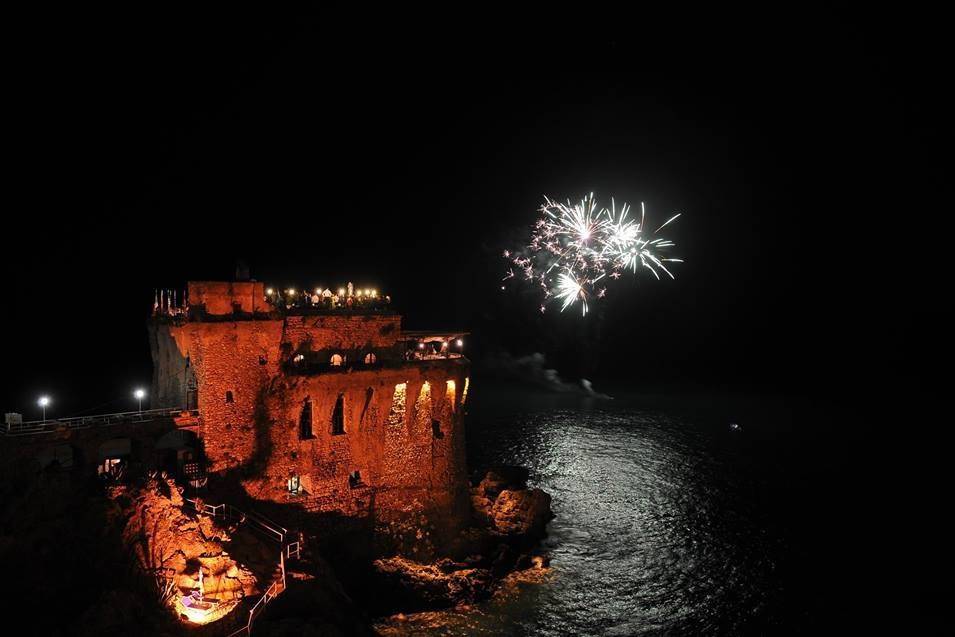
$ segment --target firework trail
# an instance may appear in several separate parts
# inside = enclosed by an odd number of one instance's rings
[[[673,216],[651,233],[647,232],[645,208],[641,203],[640,219],[631,218],[629,205],[625,204],[618,210],[612,198],[610,208],[600,207],[591,193],[575,205],[555,202],[546,197],[527,243],[519,249],[503,251],[509,266],[501,289],[507,289],[506,282],[512,280],[532,283],[542,294],[541,312],[545,311],[550,299],[559,302],[563,311],[579,302],[584,316],[589,310],[589,302],[604,298],[607,292],[605,278],[616,282],[625,272],[634,275],[647,269],[659,281],[661,272],[673,279],[673,274],[665,263],[682,262],[682,259],[667,257],[669,250],[676,244],[656,234],[679,217],[679,213]]]

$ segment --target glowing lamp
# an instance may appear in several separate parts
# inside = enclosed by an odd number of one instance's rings
[[[49,397],[43,394],[38,400],[38,405],[41,407],[43,416],[41,417],[45,421],[46,419],[46,409],[48,405],[49,405],[51,401]]]
[[[419,343],[418,346],[419,349],[424,349],[425,346],[424,343]]]
[[[145,390],[141,388],[136,388],[133,394],[138,401],[138,409],[141,414],[142,411],[142,401],[146,394]]]
[[[272,288],[267,288],[266,290],[266,294],[270,296],[274,294],[274,289]]]
[[[294,295],[296,291],[295,290],[294,288],[290,288],[288,291],[289,296],[290,295]]]
[[[461,339],[457,339],[456,342],[457,347],[463,347],[463,340]]]

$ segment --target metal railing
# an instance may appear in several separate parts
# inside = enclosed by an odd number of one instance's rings
[[[281,579],[275,579],[249,611],[249,616],[246,624],[227,636],[236,637],[240,635],[251,635],[252,624],[267,604],[286,589],[286,560],[301,559],[301,541],[284,542],[289,530],[260,513],[253,511],[246,513],[229,504],[210,505],[197,499],[187,499],[186,501],[198,512],[215,517],[237,519],[242,523],[250,523],[251,528],[259,531],[278,543],[281,548],[278,566],[281,572]]]
[[[249,611],[249,616],[246,624],[228,635],[227,637],[236,637],[239,635],[251,635],[251,630],[253,622],[264,609],[264,607],[282,592],[284,591],[284,575],[282,580],[275,580],[262,596],[253,606]],[[280,591],[280,584],[283,584]]]
[[[155,409],[55,419],[28,421],[17,423],[4,423],[0,428],[0,435],[13,436],[35,435],[55,432],[64,429],[72,430],[129,423],[153,421],[158,418],[176,417],[185,414],[192,417],[198,417],[198,410],[186,410],[179,408],[161,408]]]

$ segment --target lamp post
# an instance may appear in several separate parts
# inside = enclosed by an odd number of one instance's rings
[[[142,411],[142,400],[145,396],[145,391],[141,388],[137,388],[134,392],[134,397],[138,400],[139,412],[141,415]]]
[[[50,399],[47,395],[42,395],[38,400],[38,404],[42,410],[42,420],[46,422],[46,408],[50,403]]]

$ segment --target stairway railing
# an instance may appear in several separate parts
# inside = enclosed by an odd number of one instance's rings
[[[246,513],[229,504],[210,505],[197,499],[185,499],[194,510],[212,517],[221,517],[250,523],[251,528],[259,531],[280,545],[280,556],[278,564],[281,574],[281,579],[275,579],[249,611],[249,616],[246,624],[227,636],[236,637],[240,635],[251,635],[252,624],[267,604],[284,591],[286,587],[286,560],[300,559],[302,545],[301,540],[285,542],[289,530],[256,511]]]

